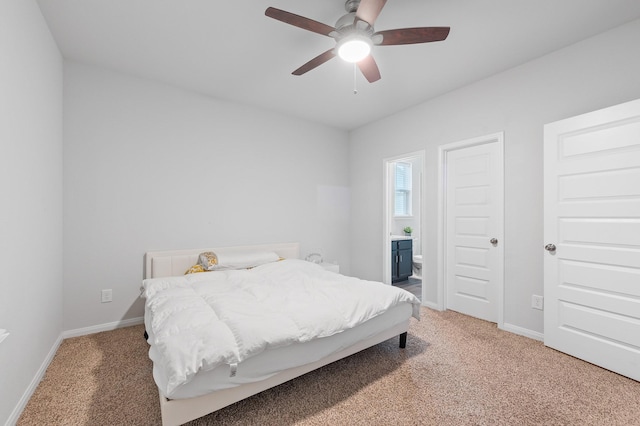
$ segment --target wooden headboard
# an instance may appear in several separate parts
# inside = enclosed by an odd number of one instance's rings
[[[277,243],[273,244],[268,244],[245,246],[211,248],[161,251],[152,251],[145,253],[145,257],[144,278],[153,278],[182,275],[192,266],[196,264],[200,253],[208,251],[224,250],[226,252],[247,252],[259,250],[272,251],[284,258],[300,258],[300,252],[299,243]]]

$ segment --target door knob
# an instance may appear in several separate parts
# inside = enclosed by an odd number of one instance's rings
[[[495,238],[492,238],[490,241],[491,244],[496,245],[498,242],[499,241]]]
[[[545,246],[545,250],[552,252],[556,251],[556,246],[553,244],[548,244]]]

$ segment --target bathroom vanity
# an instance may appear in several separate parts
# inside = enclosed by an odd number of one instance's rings
[[[392,283],[403,281],[408,279],[412,274],[412,268],[413,250],[412,246],[413,242],[411,237],[392,239],[391,244],[392,244],[391,251],[391,277]]]

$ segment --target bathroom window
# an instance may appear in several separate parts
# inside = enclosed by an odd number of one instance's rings
[[[394,212],[394,216],[412,216],[411,206],[412,174],[412,167],[411,163],[397,162],[395,165],[395,189]]]

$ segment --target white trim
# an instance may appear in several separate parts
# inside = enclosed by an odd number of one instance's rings
[[[526,337],[536,340],[540,341],[544,341],[544,334],[539,332],[521,327],[509,323],[505,323],[500,328],[506,331]]]
[[[500,248],[502,260],[502,267],[498,272],[499,276],[498,291],[498,328],[504,329],[504,212],[504,132],[499,132],[488,135],[450,143],[438,147],[438,215],[437,260],[437,309],[443,311],[446,307],[446,296],[444,279],[446,258],[446,252],[444,247],[445,241],[446,217],[446,202],[445,198],[446,188],[446,180],[445,182],[447,153],[459,149],[491,143],[497,143],[499,148],[500,164],[498,182],[502,196],[498,220],[501,227],[497,238],[501,241]]]
[[[117,321],[93,326],[76,329],[65,331],[61,335],[64,339],[83,336],[85,335],[94,334],[99,332],[110,331],[125,327],[137,325],[142,324],[144,320],[143,316],[135,318]]]
[[[391,191],[391,179],[390,181],[392,163],[396,160],[393,159],[383,159],[383,180],[382,184],[383,190],[383,204],[382,208],[383,214],[383,222],[382,227],[383,231],[382,240],[382,282],[389,285],[391,284],[391,273],[390,262],[385,262],[384,259],[391,259],[391,234],[389,224],[392,211],[390,195]]]
[[[423,298],[422,302],[422,306],[433,309],[433,310],[442,311],[442,310],[438,305],[437,303],[429,301],[424,300],[424,296]],[[424,295],[424,290],[423,292],[423,297]],[[423,261],[424,263],[424,259],[423,257]]]
[[[7,420],[5,426],[15,425],[27,404],[43,378],[49,365],[53,359],[63,339],[63,334],[59,335],[34,377],[18,402],[14,409]]]

